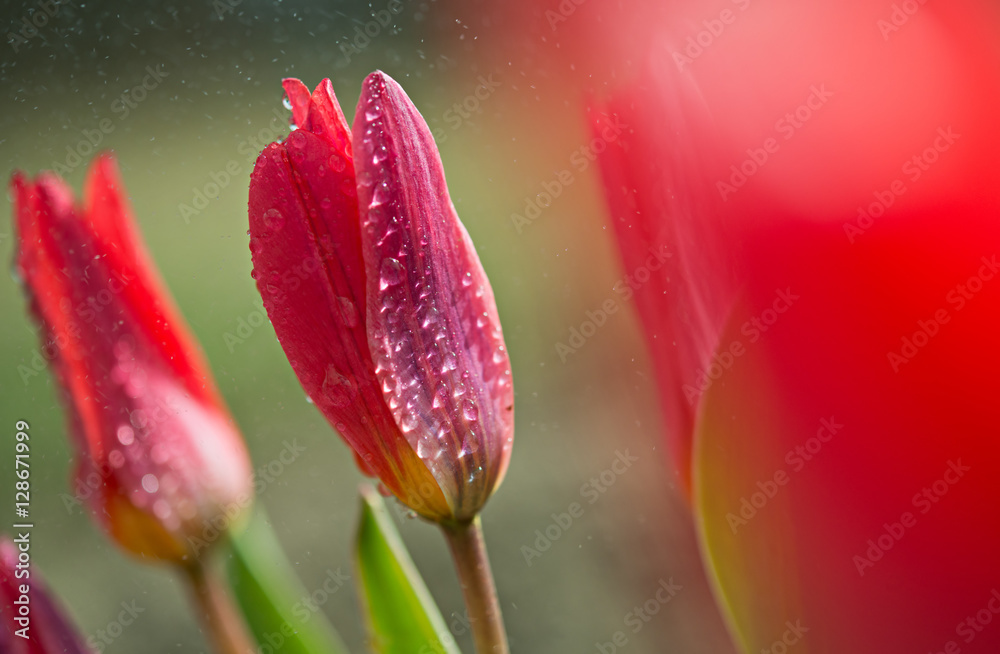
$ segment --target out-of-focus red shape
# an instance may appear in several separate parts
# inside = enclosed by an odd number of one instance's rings
[[[311,94],[298,79],[283,82],[297,128],[282,142],[269,145],[258,159],[251,180],[249,208],[253,274],[280,343],[307,394],[353,449],[362,470],[379,478],[406,505],[431,520],[464,520],[476,515],[501,480],[509,460],[513,429],[513,395],[510,371],[492,291],[473,246],[450,201],[437,148],[422,117],[396,82],[379,71],[366,78],[351,133],[327,79]]]
[[[184,562],[217,534],[212,521],[233,522],[252,501],[252,473],[246,448],[213,382],[207,366],[155,270],[136,229],[114,161],[108,154],[96,158],[87,176],[84,206],[74,205],[71,190],[55,175],[42,172],[34,182],[17,172],[12,179],[18,242],[17,269],[30,299],[32,312],[41,326],[42,348],[54,371],[66,404],[77,453],[74,495],[89,506],[96,518],[123,547],[142,557]]]
[[[700,20],[673,23],[656,39],[639,80],[591,109],[595,136],[614,123],[625,127],[600,160],[626,273],[646,264],[651,249],[664,248],[672,256],[635,295],[656,368],[675,463],[690,492],[708,565],[737,639],[747,651],[991,653],[1000,650],[1000,525],[993,507],[1000,492],[1000,352],[994,335],[1000,322],[1000,167],[995,162],[1000,146],[1000,60],[996,46],[997,8],[982,2],[877,4],[851,1],[830,5],[734,2],[721,32],[688,49],[707,24]],[[714,22],[720,10],[692,4],[685,11]]]
[[[92,650],[85,645],[84,640],[73,625],[39,576],[37,568],[30,565],[28,555],[22,561],[19,556],[30,549],[30,540],[21,540],[19,544],[6,535],[0,538],[0,632],[0,650],[6,654],[89,654]]]

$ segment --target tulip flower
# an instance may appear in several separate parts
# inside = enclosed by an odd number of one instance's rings
[[[402,502],[431,521],[467,520],[477,514],[502,478],[509,458],[513,426],[510,368],[492,291],[472,244],[449,198],[439,155],[426,124],[399,85],[380,72],[366,78],[351,134],[328,79],[311,94],[299,80],[284,81],[296,128],[284,142],[270,144],[258,159],[250,185],[250,244],[257,286],[280,342],[308,396],[353,449],[363,470],[378,477]]]
[[[42,173],[33,181],[16,172],[12,180],[18,248],[16,265],[40,327],[44,351],[55,373],[69,416],[69,426],[77,450],[75,495],[89,506],[93,516],[121,547],[140,557],[177,564],[192,582],[193,591],[220,651],[246,651],[243,627],[205,563],[203,550],[243,516],[252,499],[252,472],[246,448],[210,376],[209,370],[151,263],[133,221],[113,159],[105,154],[96,159],[87,176],[84,206],[75,206],[71,190],[54,174]]]
[[[513,396],[509,362],[492,291],[471,241],[450,200],[439,155],[426,123],[399,84],[379,71],[366,78],[350,131],[328,79],[311,93],[299,80],[286,79],[284,86],[297,128],[282,142],[269,144],[259,157],[251,178],[249,209],[253,275],[278,339],[307,395],[352,448],[363,471],[378,477],[387,489],[418,514],[445,526],[470,525],[505,474],[513,436]]]
[[[995,161],[1000,142],[995,113],[1000,91],[995,9],[977,1],[919,6],[915,14],[857,1],[821,7],[784,2],[735,12],[740,22],[695,60],[679,62],[670,44],[684,43],[684,28],[670,32],[653,48],[641,78],[592,111],[595,134],[614,121],[629,126],[600,160],[624,267],[632,272],[660,247],[670,253],[667,265],[636,290],[636,304],[656,369],[674,462],[688,485],[709,570],[737,640],[746,652],[996,652],[999,644],[1000,523],[993,518],[1000,489],[1000,442],[997,438],[1000,355],[995,336],[1000,320],[1000,176]]]
[[[17,172],[12,180],[18,236],[17,269],[27,291],[70,416],[70,425],[77,451],[76,490],[108,532],[124,548],[140,556],[179,562],[195,554],[213,521],[236,519],[225,511],[248,506],[252,487],[251,469],[243,441],[225,407],[201,355],[152,266],[136,230],[113,160],[105,154],[93,163],[87,181],[84,207],[74,206],[72,193],[57,176],[43,172],[33,183]]]
[[[0,623],[0,651],[11,654],[88,654],[90,649],[38,575],[37,569],[33,568],[25,555],[26,547],[19,548],[18,544],[7,535],[0,538]]]

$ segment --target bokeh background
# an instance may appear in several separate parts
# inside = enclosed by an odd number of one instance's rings
[[[259,497],[307,590],[318,588],[330,569],[350,573],[359,475],[346,446],[306,400],[266,320],[250,275],[246,208],[249,171],[269,129],[288,129],[279,80],[294,75],[312,86],[329,76],[350,121],[363,76],[379,67],[401,82],[429,123],[439,142],[452,196],[492,280],[514,366],[517,427],[510,473],[483,518],[514,652],[595,652],[619,630],[629,635],[620,651],[724,654],[732,651],[699,561],[691,521],[664,447],[652,373],[630,304],[613,288],[624,279],[607,223],[598,172],[587,154],[586,102],[634,76],[649,25],[671,21],[683,27],[732,3],[636,4],[591,0],[498,3],[412,0],[349,2],[236,0],[130,3],[75,0],[47,5],[52,15],[28,39],[7,36],[0,50],[0,162],[3,174],[65,167],[69,183],[79,191],[93,140],[116,152],[137,218],[157,264],[204,348],[258,467],[274,461],[291,438],[306,451],[274,477]],[[118,551],[79,508],[66,503],[71,462],[62,411],[48,371],[33,375],[39,344],[16,278],[10,273],[0,280],[0,488],[5,502],[11,499],[14,422],[31,423],[34,537],[32,562],[65,601],[84,633],[95,635],[118,617],[123,601],[144,610],[104,652],[203,652],[207,646],[170,571],[143,565]],[[437,529],[397,513],[404,539],[464,650],[471,651],[457,583]],[[345,588],[322,606],[354,652],[364,651],[365,634],[353,588]],[[572,502],[582,503],[585,512],[529,565],[524,553]],[[635,632],[626,616],[670,579],[684,588]],[[42,7],[29,1],[3,3],[3,33],[18,33]],[[617,307],[579,347],[569,337],[610,300]],[[14,239],[8,202],[0,211],[0,260],[12,262]],[[610,465],[625,451],[639,459],[623,474],[609,477]],[[582,488],[603,473],[615,482],[596,495]],[[555,196],[550,205],[525,214],[546,187]]]

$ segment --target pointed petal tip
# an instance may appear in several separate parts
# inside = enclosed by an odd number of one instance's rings
[[[282,78],[282,84],[286,98],[291,106],[292,114],[292,121],[297,125],[302,125],[306,122],[309,112],[311,100],[311,95],[309,89],[302,81],[297,78]]]

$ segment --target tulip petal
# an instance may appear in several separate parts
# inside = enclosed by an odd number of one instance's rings
[[[306,393],[356,452],[364,470],[377,476],[412,509],[427,504],[423,511],[431,516],[447,510],[439,489],[401,435],[383,400],[368,347],[365,310],[365,269],[362,257],[354,171],[345,122],[342,136],[330,139],[334,125],[328,124],[319,137],[304,126],[292,132],[283,144],[270,144],[258,159],[251,180],[249,202],[251,249],[257,286],[277,336]],[[320,86],[306,107],[299,91],[289,92],[296,120],[307,126],[315,124],[312,115],[329,116],[336,103],[330,106],[325,84]],[[414,497],[406,488],[425,488],[426,498]],[[295,87],[286,79],[286,88]]]
[[[781,639],[789,621],[809,630],[793,650],[810,654],[956,651],[987,654],[1000,647],[1000,630],[989,624],[1000,610],[1000,560],[995,556],[1000,530],[993,507],[1000,492],[1000,442],[997,438],[1000,355],[995,335],[1000,319],[1000,232],[992,210],[955,206],[921,214],[887,216],[864,240],[851,245],[838,225],[807,225],[765,233],[748,249],[759,263],[721,342],[743,342],[747,353],[707,391],[695,449],[695,500],[703,543],[721,596],[748,652],[757,652]],[[740,326],[788,304],[776,303],[781,293],[798,297],[753,344]]]
[[[353,134],[363,228],[361,233],[367,278],[368,336],[383,394],[401,431],[452,500],[456,517],[472,516],[503,477],[513,435],[513,395],[509,363],[490,285],[470,239],[451,203],[439,154],[428,127],[401,87],[385,74],[376,71],[365,80],[354,121]]]
[[[690,457],[696,412],[704,387],[705,375],[737,287],[733,265],[727,261],[728,243],[734,238],[719,208],[711,177],[705,174],[713,153],[710,143],[696,143],[689,135],[711,133],[705,113],[697,101],[698,93],[689,80],[669,68],[656,68],[635,88],[620,94],[605,106],[594,104],[591,110],[591,132],[608,145],[599,156],[609,209],[625,270],[635,294],[635,302],[656,369],[672,459],[685,492],[690,490]],[[655,124],[655,130],[642,129]]]

